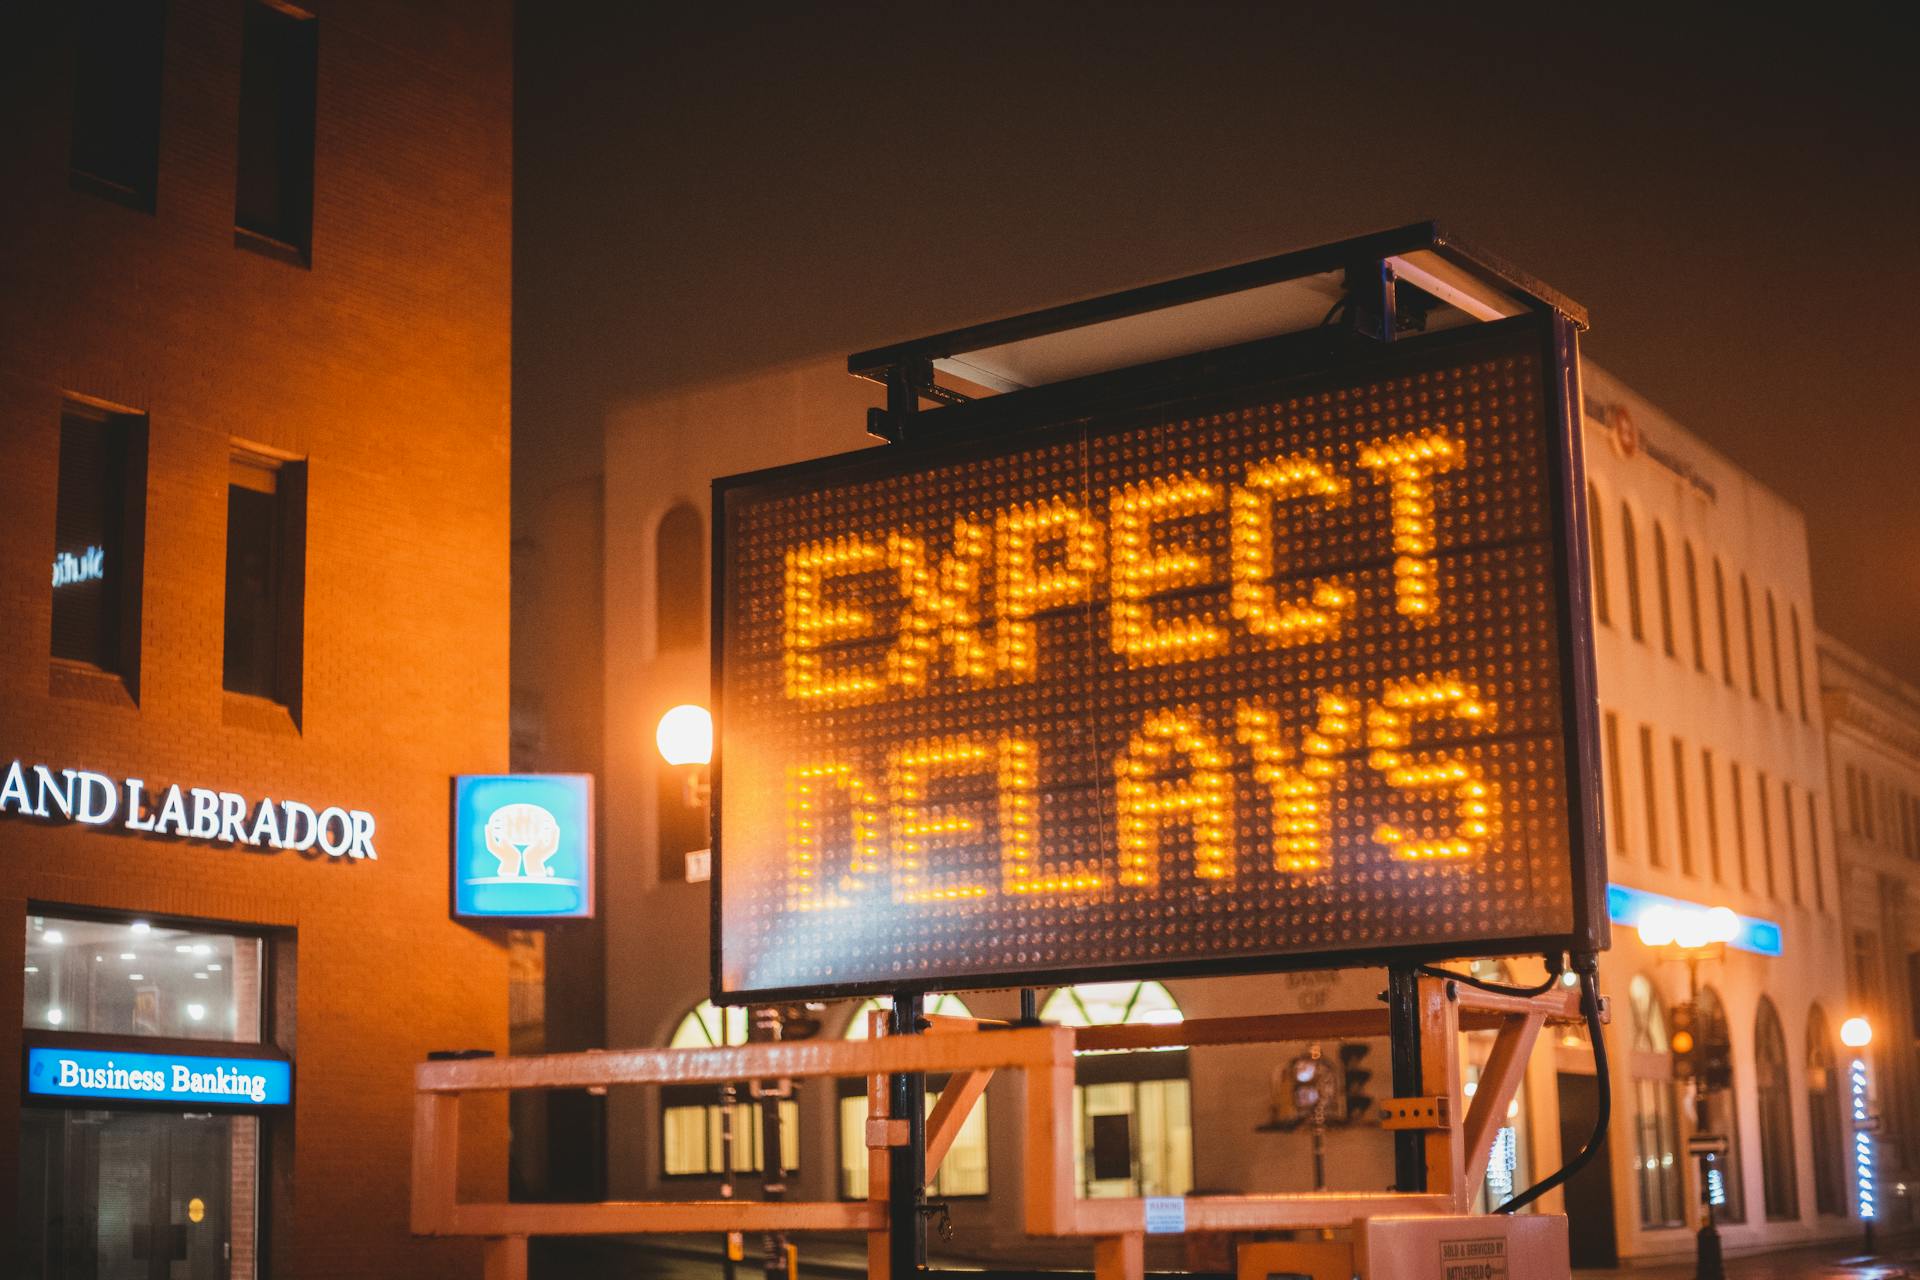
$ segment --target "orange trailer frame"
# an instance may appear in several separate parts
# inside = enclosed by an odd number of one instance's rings
[[[529,1236],[847,1230],[867,1233],[870,1276],[889,1280],[888,1160],[870,1160],[868,1199],[850,1202],[717,1200],[572,1203],[462,1202],[457,1196],[459,1109],[463,1095],[524,1089],[601,1089],[616,1085],[721,1083],[765,1078],[869,1077],[866,1145],[875,1152],[908,1144],[908,1120],[888,1114],[888,1075],[937,1072],[951,1077],[926,1123],[924,1179],[930,1183],[976,1102],[998,1070],[1020,1071],[1026,1084],[1024,1225],[1029,1235],[1091,1238],[1099,1280],[1134,1280],[1143,1275],[1147,1204],[1143,1198],[1084,1200],[1077,1195],[1072,1120],[1075,1051],[1387,1037],[1388,1010],[1374,1008],[1187,1020],[1179,1024],[1082,1027],[1016,1026],[964,1018],[930,1017],[927,1035],[886,1036],[882,1014],[866,1040],[778,1042],[705,1049],[619,1050],[519,1058],[436,1061],[417,1065],[411,1229],[418,1235],[482,1237],[487,1280],[525,1280]],[[1497,993],[1436,976],[1418,981],[1421,1094],[1381,1104],[1382,1128],[1425,1133],[1425,1192],[1326,1192],[1185,1197],[1187,1232],[1231,1232],[1354,1227],[1371,1218],[1465,1216],[1484,1175],[1499,1124],[1519,1087],[1532,1049],[1547,1022],[1580,1019],[1579,992],[1560,988],[1534,998]],[[1459,1033],[1490,1029],[1498,1035],[1471,1101],[1463,1097]]]

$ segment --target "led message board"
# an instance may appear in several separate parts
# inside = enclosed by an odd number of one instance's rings
[[[1541,321],[1531,317],[1393,343],[1360,363],[1306,370],[1277,361],[1222,385],[1098,405],[1045,426],[973,432],[831,458],[716,483],[716,701],[721,721],[714,933],[716,997],[977,987],[1089,976],[1376,962],[1384,956],[1493,954],[1604,945],[1603,868],[1577,778],[1593,776],[1582,557],[1569,498],[1580,481],[1561,368]]]

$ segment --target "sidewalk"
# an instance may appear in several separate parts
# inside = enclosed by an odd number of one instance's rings
[[[704,1236],[665,1236],[646,1238],[534,1240],[531,1271],[536,1280],[583,1280],[647,1278],[651,1280],[719,1280],[722,1274],[719,1240]],[[1861,1256],[1859,1239],[1731,1257],[1725,1263],[1727,1280],[1920,1280],[1920,1236],[1908,1235],[1884,1244],[1873,1258]],[[854,1243],[805,1237],[798,1242],[802,1276],[841,1279],[866,1276],[865,1250]],[[1693,1280],[1694,1264],[1689,1260],[1655,1265],[1574,1271],[1574,1280]],[[746,1260],[736,1266],[737,1280],[760,1280],[759,1238],[749,1237]],[[934,1257],[932,1265],[960,1270],[976,1269],[984,1265],[976,1260]]]
[[[1806,1280],[1827,1277],[1842,1280],[1920,1280],[1920,1236],[1908,1235],[1882,1242],[1873,1257],[1862,1256],[1860,1238],[1735,1256],[1725,1259],[1727,1280]],[[1574,1272],[1574,1280],[1694,1280],[1695,1266],[1689,1261],[1604,1269],[1583,1269]]]

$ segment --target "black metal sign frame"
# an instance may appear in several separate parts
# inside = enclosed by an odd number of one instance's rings
[[[1600,773],[1580,423],[1576,319],[1555,306],[1544,306],[1519,316],[1386,342],[1330,327],[952,405],[918,414],[902,443],[716,480],[713,491],[712,697],[721,733],[713,763],[712,995],[721,1004],[1071,983],[1104,979],[1191,976],[1332,967],[1401,966],[1466,956],[1598,951],[1610,942],[1605,904],[1606,856],[1601,824]],[[1547,440],[1545,455],[1558,669],[1572,924],[1568,931],[1461,943],[1418,942],[1365,949],[1233,954],[1159,961],[1131,957],[1106,965],[1007,969],[774,988],[722,989],[725,840],[721,819],[725,781],[725,688],[729,501],[751,488],[802,484],[814,478],[876,478],[997,455],[1082,429],[1095,415],[1146,410],[1202,395],[1301,378],[1388,372],[1417,353],[1437,356],[1501,338],[1523,343],[1538,343]]]

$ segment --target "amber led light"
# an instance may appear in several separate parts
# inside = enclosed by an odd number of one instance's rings
[[[1506,939],[1553,938],[1573,929],[1575,892],[1561,630],[1567,606],[1552,493],[1555,463],[1539,343],[1531,330],[1371,376],[1332,373],[1009,437],[1004,449],[880,450],[721,485],[719,957],[727,992],[983,985],[1031,973],[1369,953],[1418,941],[1470,953]]]

